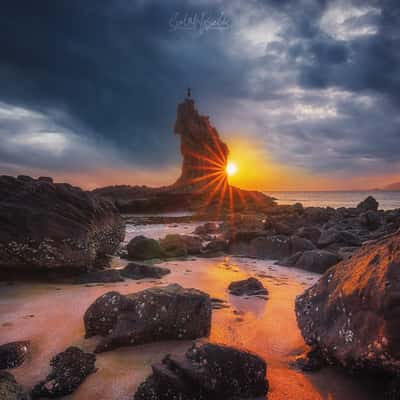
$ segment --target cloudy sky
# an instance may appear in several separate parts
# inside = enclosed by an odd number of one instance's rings
[[[173,182],[179,173],[180,156],[178,139],[172,132],[177,103],[183,99],[186,87],[191,86],[200,113],[207,114],[231,149],[231,156],[238,164],[237,184],[266,190],[360,188],[380,187],[400,179],[400,2],[396,0],[191,0],[115,0],[111,1],[49,0],[29,1],[14,0],[3,3],[0,18],[0,174],[48,175],[89,188],[119,183],[160,185]],[[220,18],[212,30],[188,24],[188,18],[202,17],[210,21]]]

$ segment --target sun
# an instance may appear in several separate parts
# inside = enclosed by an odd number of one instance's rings
[[[231,176],[237,173],[238,169],[237,164],[234,162],[233,161],[229,161],[227,164],[226,168],[226,172],[228,176]]]

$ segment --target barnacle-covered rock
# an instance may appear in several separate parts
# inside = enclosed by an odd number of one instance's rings
[[[25,270],[34,274],[41,271],[62,270],[72,271],[85,268],[94,264],[97,259],[103,255],[113,253],[124,237],[124,223],[117,210],[112,203],[65,183],[53,183],[51,179],[37,179],[21,176],[17,178],[9,176],[0,176],[0,218],[1,222],[0,237],[0,271],[14,273],[18,277],[24,277],[18,272]]]
[[[87,376],[96,371],[95,364],[96,358],[94,354],[90,353],[85,353],[80,349],[76,347],[69,347],[63,352],[56,355],[50,362],[52,370],[45,380],[39,383],[33,388],[32,395],[35,398],[45,397],[50,398],[61,397],[71,393],[82,383]]]
[[[173,400],[177,399],[186,400],[196,400],[217,399],[222,400],[260,398],[264,398],[268,390],[268,382],[266,378],[267,364],[259,357],[251,353],[231,347],[208,343],[201,346],[195,346],[188,350],[184,356],[166,356],[161,363],[152,365],[153,373],[139,387],[133,400]]]
[[[106,351],[123,345],[134,345],[161,340],[184,339],[189,340],[209,335],[211,323],[211,302],[209,296],[205,293],[195,289],[185,289],[176,283],[163,287],[153,287],[140,292],[124,296],[116,292],[108,292],[97,299],[87,310],[84,317],[86,336],[100,335],[105,336],[97,347],[96,352]]]
[[[296,299],[296,312],[298,324],[307,344],[319,349],[326,361],[336,363],[354,370],[377,371],[400,374],[400,234],[398,233],[362,247],[349,259],[341,262],[327,271],[319,281]]]

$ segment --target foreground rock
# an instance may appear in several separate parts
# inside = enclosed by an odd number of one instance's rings
[[[32,273],[43,271],[61,270],[72,271],[82,269],[94,264],[97,258],[106,254],[112,254],[124,237],[124,223],[114,205],[106,200],[101,199],[68,184],[55,184],[50,179],[44,180],[36,180],[32,178],[23,176],[16,178],[9,176],[0,176],[0,218],[1,222],[0,239],[0,271],[10,271],[21,277],[18,271],[25,270]]]
[[[339,262],[339,257],[335,254],[331,252],[323,250],[309,250],[302,253],[300,252],[286,259],[279,262],[281,265],[299,268],[312,272],[319,273],[324,273],[328,269]]]
[[[296,299],[296,312],[298,324],[307,344],[320,351],[327,362],[337,363],[350,369],[400,374],[400,234],[399,233],[362,247],[356,252],[351,259],[341,262],[326,272],[317,283]]]
[[[160,245],[163,252],[167,258],[178,257],[184,257],[188,255],[195,255],[200,253],[202,249],[202,242],[200,238],[196,236],[174,234],[166,235],[164,239],[160,239]]]
[[[152,278],[159,279],[171,272],[168,268],[159,267],[155,266],[151,266],[144,264],[130,263],[120,271],[122,276],[132,279],[137,280],[148,278]]]
[[[229,285],[228,289],[231,294],[238,296],[252,296],[261,295],[265,296],[268,295],[268,291],[259,280],[253,277],[247,278],[249,279],[238,281],[233,282]]]
[[[86,337],[100,335],[104,337],[96,348],[96,352],[106,351],[123,345],[133,345],[162,340],[182,339],[189,340],[209,335],[211,323],[211,302],[209,297],[206,293],[193,289],[185,289],[176,284],[166,286],[150,288],[140,292],[124,296],[116,292],[108,292],[97,299],[86,312],[84,318]]]
[[[95,355],[91,353],[85,353],[80,349],[76,347],[69,347],[63,352],[53,357],[50,363],[52,370],[45,380],[36,385],[32,392],[32,397],[36,398],[41,397],[50,397],[48,398],[61,397],[70,394],[84,381],[87,376],[96,371],[95,365],[96,359]]]
[[[120,271],[112,269],[107,269],[109,270],[90,271],[76,277],[74,283],[78,284],[101,283],[109,283],[120,282],[124,280],[121,276]]]
[[[49,397],[51,398],[64,396],[73,392],[85,379],[89,375],[96,371],[95,365],[96,361],[96,356],[91,353],[85,353],[77,347],[68,347],[68,349],[52,358],[50,362],[52,370],[45,380],[37,384],[32,391],[32,397]]]
[[[128,256],[130,258],[140,260],[148,260],[158,258],[163,258],[165,255],[159,244],[157,240],[148,238],[144,236],[140,235],[135,237],[131,239],[127,246]]]
[[[0,371],[0,400],[28,400],[31,398],[16,381],[13,375],[9,373],[4,371]]]
[[[177,399],[192,400],[219,399],[217,400],[246,399],[265,396],[268,391],[268,382],[266,378],[266,371],[267,367],[265,361],[253,354],[230,347],[211,344],[206,344],[189,349],[184,356],[168,356],[160,363],[152,366],[153,373],[139,387],[134,397],[135,400],[172,400]]]
[[[16,342],[11,342],[0,346],[0,369],[10,369],[18,367],[23,364],[26,358],[29,351],[30,345],[30,341],[18,341]]]

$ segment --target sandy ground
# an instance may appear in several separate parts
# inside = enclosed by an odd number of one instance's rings
[[[173,271],[160,281],[148,280],[139,281],[127,280],[121,283],[87,287],[83,285],[26,284],[0,285],[0,343],[18,340],[31,340],[32,348],[31,355],[24,365],[12,371],[20,383],[28,389],[48,374],[50,358],[70,345],[77,345],[88,351],[93,350],[98,338],[84,340],[83,314],[90,304],[100,295],[113,289],[124,293],[132,293],[154,285],[178,283],[185,287],[195,287],[228,302],[229,308],[213,311],[212,330],[209,340],[248,349],[265,358],[268,364],[268,377],[270,384],[269,400],[291,399],[296,400],[315,400],[319,399],[342,400],[366,400],[379,398],[361,383],[339,371],[328,369],[312,374],[298,372],[288,367],[289,361],[307,349],[296,325],[294,309],[294,297],[318,279],[318,275],[299,270],[277,266],[268,261],[229,257],[208,259],[195,258],[182,261],[174,261],[162,263]],[[163,358],[165,354],[183,352],[190,346],[190,342],[160,342],[136,347],[127,347],[97,355],[97,372],[86,379],[76,392],[65,398],[77,400],[117,399],[121,400],[132,399],[136,388],[150,372],[150,364]],[[231,281],[248,277],[257,276],[270,291],[269,300],[239,298],[228,294],[226,288]],[[123,265],[124,261],[117,258],[113,261],[116,267]]]

